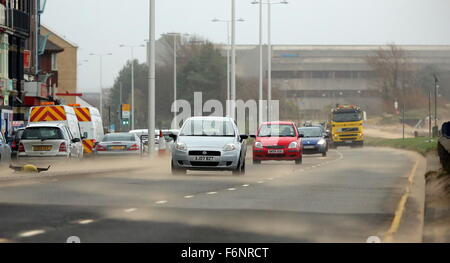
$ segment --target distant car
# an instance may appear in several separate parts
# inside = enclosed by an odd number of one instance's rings
[[[172,148],[172,155],[171,168],[173,174],[186,174],[186,170],[220,170],[231,171],[237,175],[241,175],[245,174],[246,163],[245,160],[247,147],[245,140],[249,137],[246,135],[241,135],[237,126],[231,118],[223,117],[193,117],[184,122],[179,135],[173,134],[170,136],[175,139]]]
[[[10,147],[6,141],[6,140],[1,132],[0,133],[0,164],[4,164],[9,162],[11,159],[11,151]]]
[[[292,122],[267,122],[262,124],[255,138],[255,142],[253,146],[253,164],[260,164],[262,161],[275,160],[281,161],[286,160],[295,161],[296,164],[301,164],[303,159],[302,150],[302,141],[301,136],[298,132],[296,125]]]
[[[97,156],[107,156],[130,155],[139,155],[142,153],[141,142],[140,138],[136,134],[130,133],[111,133],[104,136],[102,140],[96,144],[95,148],[95,152]]]
[[[19,130],[18,128],[12,137],[10,143],[10,145],[12,153],[11,155],[13,159],[14,158],[17,157],[19,146],[20,141],[22,136],[25,129],[26,128],[20,128]]]
[[[32,124],[25,129],[23,133],[19,144],[18,153],[19,160],[30,159],[55,158],[66,159],[76,158],[79,159],[83,158],[83,148],[80,137],[73,137],[68,127],[60,122],[59,124],[47,123],[49,124],[41,123],[39,124]]]
[[[300,128],[299,129],[299,133],[303,135],[303,153],[306,154],[322,154],[323,157],[327,156],[328,148],[327,137],[324,133],[322,127],[302,127]]]

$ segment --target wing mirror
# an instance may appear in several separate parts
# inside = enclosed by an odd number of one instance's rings
[[[249,136],[244,134],[242,135],[240,135],[240,140],[243,141],[249,138]]]
[[[173,141],[176,141],[178,137],[178,135],[174,133],[170,133],[172,134],[169,134],[169,137],[173,139]]]
[[[299,134],[299,138],[304,138],[306,136],[303,134]]]
[[[255,135],[251,135],[248,137],[255,139],[256,139],[257,136]]]
[[[72,138],[72,143],[76,143],[81,142],[81,139],[79,138],[74,138],[73,140]]]

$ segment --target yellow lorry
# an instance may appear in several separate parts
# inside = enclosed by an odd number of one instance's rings
[[[336,148],[340,146],[363,147],[364,143],[364,130],[363,126],[364,118],[364,113],[358,106],[352,105],[336,105],[336,107],[331,111],[328,124],[328,129],[330,133],[330,138],[331,148]]]

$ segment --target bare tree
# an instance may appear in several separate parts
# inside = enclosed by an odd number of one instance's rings
[[[392,106],[396,100],[403,103],[403,101],[408,102],[411,96],[417,96],[416,87],[416,71],[415,66],[411,63],[403,49],[394,44],[390,44],[374,52],[374,55],[366,57],[366,60],[368,64],[372,69],[375,74],[373,81],[375,88],[381,91],[384,103],[385,111],[392,112],[393,108]]]

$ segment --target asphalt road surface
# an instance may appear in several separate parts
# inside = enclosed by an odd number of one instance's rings
[[[339,151],[331,151],[325,159],[319,155],[305,156],[303,165],[296,165],[292,162],[267,162],[260,165],[253,165],[248,160],[246,176],[234,176],[227,172],[190,172],[185,176],[172,176],[169,172],[169,162],[167,158],[153,162],[145,169],[65,177],[59,176],[44,180],[33,180],[18,184],[0,184],[0,242],[66,242],[68,237],[77,236],[83,242],[254,242],[365,242],[369,236],[383,236],[390,226],[415,159],[401,151],[369,148],[359,149],[340,148]],[[116,165],[121,160],[113,160]]]

